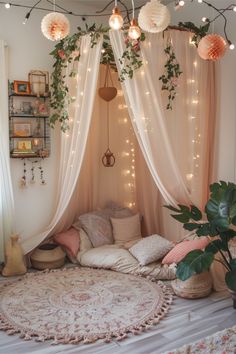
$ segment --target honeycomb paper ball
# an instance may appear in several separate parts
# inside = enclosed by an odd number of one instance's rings
[[[224,38],[217,34],[209,34],[202,38],[199,43],[198,48],[198,53],[201,58],[205,60],[211,60],[215,61],[221,58],[225,53],[227,45],[225,40],[224,39]]]
[[[60,13],[54,12],[46,15],[42,20],[41,25],[41,29],[44,36],[48,39],[53,41],[60,40],[64,38],[69,34],[70,28],[70,24],[68,20],[65,15],[64,15]]]
[[[168,8],[164,5],[161,4],[160,1],[156,0],[151,0],[151,1],[145,4],[141,9],[138,17],[138,21],[139,25],[143,30],[148,32],[155,33],[161,32],[167,28],[170,22],[170,14]]]

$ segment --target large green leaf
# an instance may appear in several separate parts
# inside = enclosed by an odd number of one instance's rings
[[[197,235],[200,236],[208,236],[210,233],[210,224],[208,223],[204,223],[206,224],[201,224],[197,231],[196,232]]]
[[[215,254],[219,252],[219,250],[226,251],[228,250],[228,246],[227,242],[225,242],[219,239],[215,240],[212,240],[210,244],[206,246],[205,251],[208,252],[213,253]]]
[[[186,223],[183,225],[184,229],[185,229],[189,231],[192,231],[196,229],[199,229],[201,225],[200,225],[196,223]]]
[[[231,259],[230,262],[229,262],[232,269],[232,270],[236,270],[236,259]]]
[[[225,280],[227,285],[230,290],[235,291],[236,291],[236,269],[235,269],[233,270],[232,270],[226,273]]]
[[[178,264],[176,273],[176,277],[184,281],[191,277],[191,276],[195,274],[194,270],[192,268],[182,261]]]
[[[205,252],[201,250],[193,250],[185,256],[185,257],[182,261],[177,267],[177,271],[176,276],[182,280],[185,280],[189,278],[192,274],[196,273],[198,274],[208,270],[214,258],[214,254],[213,253]]]
[[[183,214],[177,214],[175,215],[171,214],[172,217],[178,221],[182,223],[187,223],[189,220],[189,216],[187,214],[181,213]]]
[[[202,214],[201,212],[196,206],[192,205],[191,206],[191,218],[196,221],[200,221],[202,218]]]

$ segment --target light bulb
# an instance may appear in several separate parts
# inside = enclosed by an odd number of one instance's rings
[[[198,0],[198,3],[202,3],[204,1],[202,0]]]
[[[10,3],[6,3],[5,6],[6,9],[10,9],[11,5]]]
[[[114,30],[119,30],[123,26],[123,22],[124,22],[119,10],[118,7],[115,7],[112,11],[112,15],[110,17],[109,22],[109,26]]]
[[[179,2],[179,6],[184,6],[185,5],[185,1],[184,0],[180,0]]]
[[[202,17],[202,22],[209,22],[209,19],[205,17]]]
[[[229,48],[230,50],[234,50],[235,46],[232,42],[229,46]]]
[[[234,6],[233,9],[234,12],[236,12],[236,6]]]
[[[141,36],[141,30],[138,25],[137,21],[134,19],[132,19],[131,22],[128,33],[128,36],[132,39],[136,40],[137,39]]]

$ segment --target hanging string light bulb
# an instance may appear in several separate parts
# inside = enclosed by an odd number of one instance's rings
[[[55,12],[55,0],[54,1],[54,6],[53,10],[54,12],[47,14],[43,19],[41,23],[41,29],[44,36],[48,39],[54,41],[60,40],[64,38],[69,34],[70,28],[70,24],[68,20],[64,14],[59,13]]]
[[[135,9],[134,4],[134,0],[130,0],[132,1],[132,7],[133,11],[132,14],[132,18],[128,32],[128,36],[132,39],[137,40],[141,35],[141,29],[139,28],[137,20],[134,17],[134,11]]]
[[[122,28],[124,22],[119,9],[117,6],[117,0],[115,0],[115,6],[112,11],[112,15],[110,17],[109,22],[109,26],[114,30],[118,30]]]

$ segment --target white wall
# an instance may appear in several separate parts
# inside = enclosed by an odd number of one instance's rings
[[[49,54],[56,44],[48,40],[42,35],[40,28],[41,21],[46,12],[37,11],[33,11],[26,25],[22,24],[27,11],[26,9],[14,7],[7,11],[4,6],[0,4],[0,38],[7,42],[9,49],[9,80],[27,80],[29,71],[33,69],[38,69],[52,71],[53,60]],[[54,130],[51,130],[51,156],[43,161],[42,165],[44,169],[47,184],[43,187],[39,182],[39,171],[35,171],[37,182],[33,185],[29,184],[27,188],[23,189],[19,189],[19,181],[23,173],[23,162],[19,159],[11,159],[11,168],[16,212],[15,219],[15,226],[17,231],[21,234],[22,238],[30,236],[37,233],[47,225],[51,217],[54,204],[57,178],[57,168],[58,158],[57,154],[58,146],[56,143],[58,136]],[[78,13],[92,13],[91,8],[87,6],[83,6],[76,1],[62,1],[58,0],[57,3],[63,6]],[[76,17],[68,16],[71,24],[71,33],[76,33],[76,26],[84,26],[81,17]],[[31,5],[36,2],[32,0],[14,0],[14,3]],[[31,163],[27,161],[28,169],[27,174],[30,180],[30,173]],[[43,1],[43,5],[50,8],[46,1]],[[87,23],[93,23],[93,19],[89,18]]]
[[[9,80],[27,80],[28,72],[33,69],[52,70],[52,60],[48,53],[54,48],[54,43],[49,41],[41,35],[40,26],[41,20],[46,12],[33,12],[27,24],[21,25],[27,10],[19,8],[12,8],[8,11],[0,4],[0,38],[5,39],[9,46]],[[24,237],[37,233],[47,225],[51,217],[55,198],[55,190],[57,178],[57,154],[56,133],[52,130],[52,147],[51,156],[43,162],[47,184],[46,186],[42,186],[37,183],[25,189],[19,189],[18,184],[23,172],[22,160],[11,159],[11,167],[16,207],[16,215],[15,222],[17,231]],[[221,61],[219,65],[219,138],[217,175],[219,179],[235,181],[235,169],[236,151],[235,147],[236,137],[236,72],[235,68],[236,50],[233,52],[229,51]],[[172,15],[172,24],[176,24],[180,21],[191,21],[200,24],[203,15],[211,17],[212,13],[206,6],[186,0],[188,4],[179,11],[173,11],[173,4],[169,5]],[[71,0],[57,0],[57,3],[81,13],[90,13],[95,11],[88,7],[84,7],[80,2]],[[236,13],[232,13],[229,17],[229,28],[230,38],[236,45]],[[75,32],[78,25],[82,25],[82,19],[68,16],[72,27],[71,33]],[[218,21],[215,25],[215,32],[220,33],[222,29],[222,22]],[[14,0],[15,3],[34,4],[32,0]],[[227,0],[214,0],[216,5],[231,3]],[[92,23],[96,19],[90,18],[88,22]],[[103,20],[96,17],[97,21]]]

